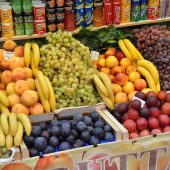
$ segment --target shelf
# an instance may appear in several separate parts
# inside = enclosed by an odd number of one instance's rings
[[[115,28],[120,28],[129,27],[143,25],[147,24],[151,24],[165,22],[170,22],[170,17],[166,18],[163,18],[155,20],[148,20],[136,22],[123,23],[118,25],[115,25]],[[5,41],[9,39],[16,40],[21,40],[34,39],[41,38],[45,38],[47,34],[40,35],[34,34],[36,35],[26,36],[17,36],[10,38],[0,38],[0,42],[1,42]],[[101,26],[103,27],[98,27],[90,29],[93,31],[97,30],[101,28],[108,27],[106,26]],[[77,30],[72,32],[73,34],[77,34],[79,31]]]

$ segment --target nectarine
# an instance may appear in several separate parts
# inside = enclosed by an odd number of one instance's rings
[[[115,94],[116,94],[120,92],[122,92],[122,87],[118,84],[113,83],[112,85],[114,93]]]
[[[129,137],[130,139],[134,139],[139,138],[139,137],[138,133],[134,132],[131,132],[133,133],[130,133]]]
[[[14,86],[14,82],[10,82],[6,87],[6,91],[8,95],[15,93]]]
[[[161,107],[161,110],[163,114],[165,114],[170,115],[170,103],[169,102],[165,102]]]
[[[4,61],[4,52],[5,50],[4,49],[0,49],[0,63],[3,59]]]
[[[132,72],[130,72],[128,78],[129,76],[129,81],[134,82],[136,80],[141,78],[141,76],[138,72],[134,71]]]
[[[24,57],[24,47],[22,46],[17,46],[14,50],[14,56],[19,57]]]
[[[116,52],[116,57],[118,60],[119,61],[123,58],[125,58],[125,56],[123,52],[119,51]]]
[[[15,94],[11,94],[8,96],[9,104],[10,109],[11,108],[15,105],[19,103],[20,103],[20,96],[19,96]]]
[[[124,103],[128,102],[128,98],[126,93],[120,92],[118,92],[115,96],[115,103],[123,103],[126,102]]]
[[[106,67],[111,68],[115,66],[118,66],[119,64],[119,63],[116,57],[114,56],[110,56],[106,58]]]
[[[17,46],[16,42],[15,42],[12,40],[8,40],[3,43],[3,48],[8,51],[14,51],[14,50]]]
[[[138,91],[133,91],[129,93],[128,96],[129,101],[131,101],[137,92]]]
[[[34,79],[30,78],[26,80],[27,83],[29,87],[29,90],[36,90],[35,81]]]
[[[110,69],[106,67],[102,67],[100,70],[100,72],[102,72],[109,75],[110,73]]]
[[[131,65],[131,63],[130,59],[126,58],[122,58],[120,62],[120,65],[125,68],[126,68]]]
[[[127,67],[126,70],[126,74],[128,75],[132,72],[136,72],[136,67],[133,65],[131,65]]]
[[[97,65],[101,67],[105,67],[106,64],[105,59],[99,59]]]
[[[27,78],[33,78],[33,73],[31,69],[31,68],[24,67],[25,70],[27,74]]]
[[[1,70],[5,70],[9,69],[9,61],[7,60],[3,60],[0,62],[0,66]]]
[[[131,132],[135,132],[136,130],[136,125],[135,121],[129,119],[125,120],[125,122],[123,124],[124,127],[131,133]]]
[[[1,82],[0,83],[0,90],[5,90],[6,86]]]
[[[113,66],[110,73],[112,73],[110,74],[114,76],[118,74],[119,73],[123,73],[124,75],[125,71],[125,68],[121,66],[115,66],[114,68]]]
[[[11,70],[13,70],[18,67],[24,67],[25,63],[24,62],[24,58],[22,57],[13,57],[8,60],[9,64],[10,71]]]
[[[144,129],[146,130],[142,130],[139,134],[140,137],[150,136],[150,133],[148,129]]]
[[[140,91],[147,87],[146,81],[143,79],[138,79],[134,81],[134,85],[136,90],[139,91]]]
[[[12,108],[11,112],[16,113],[16,114],[23,113],[27,115],[29,115],[29,109],[23,105],[19,103],[17,104],[12,107]]]
[[[114,48],[109,48],[105,53],[104,55],[106,58],[110,56],[115,56],[116,52],[116,49]]]
[[[20,96],[24,91],[29,90],[29,87],[26,81],[22,80],[17,80],[19,81],[16,81],[14,85],[15,93]]]
[[[12,79],[14,82],[18,80],[25,80],[27,77],[27,73],[24,68],[20,67],[15,68],[12,72]]]
[[[11,82],[12,82],[12,72],[10,70],[6,70],[2,72],[1,76],[1,80],[4,85],[6,85]]]
[[[41,114],[45,112],[44,111],[43,106],[39,103],[34,104],[32,107],[29,108],[30,114],[35,115]]]
[[[122,91],[128,94],[133,91],[135,90],[134,84],[131,82],[126,82],[122,88],[124,90]]]
[[[119,73],[114,77],[113,82],[114,83],[121,85],[124,85],[128,80],[128,76],[127,75],[122,73]]]

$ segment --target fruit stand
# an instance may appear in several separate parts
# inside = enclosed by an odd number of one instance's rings
[[[0,121],[0,170],[50,170],[54,169],[79,170],[170,170],[170,84],[169,82],[170,66],[170,2],[166,0],[102,0],[67,1],[43,0],[1,0],[0,5]]]

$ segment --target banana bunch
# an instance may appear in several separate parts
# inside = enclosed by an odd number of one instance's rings
[[[10,113],[8,107],[9,105],[9,101],[7,96],[1,89],[0,92],[0,110],[1,112]]]
[[[112,86],[110,78],[106,74],[102,72],[98,72],[98,74],[94,74],[93,76],[93,80],[96,88],[99,94],[104,102],[108,108],[112,110],[114,107],[114,95]]]
[[[24,129],[28,137],[29,136],[30,136],[32,128],[31,123],[27,115],[26,115],[22,113],[16,115],[15,113],[2,113],[0,116],[0,146],[6,146],[7,149],[10,149],[13,145],[18,146],[20,145],[22,141]]]

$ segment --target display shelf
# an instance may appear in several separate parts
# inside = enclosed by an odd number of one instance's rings
[[[127,27],[138,26],[147,24],[151,24],[165,22],[170,22],[170,17],[166,18],[163,18],[155,20],[148,20],[136,22],[123,23],[118,25],[114,25],[116,29],[117,28],[123,28]],[[47,34],[37,35],[39,34],[33,34],[35,35],[27,36],[17,36],[10,38],[0,38],[0,42],[1,42],[5,41],[9,39],[16,40],[25,40],[30,39],[45,38]],[[103,26],[101,27],[97,27],[90,29],[93,31],[103,28],[107,27],[108,26]],[[78,30],[74,31],[71,33],[76,34],[80,31]]]

